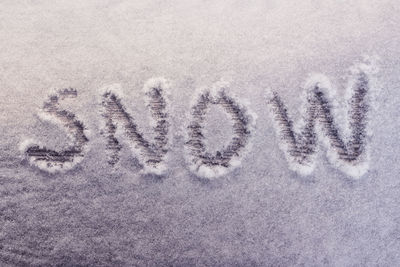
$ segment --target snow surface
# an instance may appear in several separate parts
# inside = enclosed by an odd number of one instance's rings
[[[154,1],[101,0],[73,1],[60,0],[18,1],[0,0],[0,215],[0,266],[359,266],[400,266],[400,169],[399,164],[400,98],[400,6],[397,0],[315,0],[293,1],[288,0]],[[369,105],[366,136],[368,161],[366,168],[346,170],[332,163],[331,149],[318,145],[313,170],[304,176],[291,170],[266,97],[265,90],[276,92],[285,104],[296,131],[300,129],[305,109],[304,104],[305,84],[312,73],[319,73],[317,81],[329,80],[327,95],[336,92],[330,99],[338,129],[346,136],[350,130],[347,119],[352,76],[365,55],[378,59],[376,79],[367,96]],[[229,81],[229,95],[256,120],[247,144],[227,167],[206,168],[204,173],[191,170],[191,160],[187,153],[188,125],[193,121],[191,110],[202,88],[210,89],[219,81]],[[123,127],[119,127],[115,136],[120,141],[119,160],[115,165],[109,164],[102,89],[118,92],[124,106],[137,125],[138,131],[151,143],[156,139],[148,88],[164,85],[168,126],[167,152],[162,158],[163,170],[150,168],[127,137]],[[75,133],[67,120],[60,124],[54,114],[43,113],[45,104],[53,93],[66,88],[77,89],[77,97],[59,99],[59,111],[66,110],[82,123],[88,141],[81,152],[85,155],[67,166],[67,172],[49,171],[45,165],[31,163],[26,153],[30,146],[39,145],[55,151],[63,151],[73,144]],[[218,105],[212,105],[204,121],[203,129],[208,151],[214,153],[228,144],[233,132],[231,116]],[[364,173],[358,180],[350,176],[360,169]],[[165,80],[150,80],[163,76]]]
[[[301,120],[294,123],[290,118],[287,108],[280,98],[279,94],[268,89],[265,95],[269,103],[271,116],[278,136],[280,136],[280,147],[284,151],[289,164],[289,168],[303,175],[310,175],[315,167],[318,157],[317,145],[319,140],[326,147],[329,160],[335,166],[354,178],[359,178],[368,171],[370,156],[369,145],[372,132],[369,121],[374,117],[369,114],[377,109],[377,98],[381,89],[377,80],[378,70],[375,60],[366,57],[364,62],[356,64],[350,68],[346,90],[345,104],[339,104],[336,89],[325,75],[316,73],[309,76],[305,83],[302,109],[303,114]]]

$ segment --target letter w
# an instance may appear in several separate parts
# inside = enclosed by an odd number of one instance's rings
[[[350,176],[360,177],[368,170],[368,155],[367,147],[368,127],[371,91],[371,80],[377,69],[370,64],[361,63],[352,68],[347,87],[347,104],[348,116],[340,116],[335,104],[336,94],[328,79],[322,75],[312,75],[305,84],[306,94],[304,101],[306,109],[303,113],[303,119],[294,127],[293,122],[288,115],[287,108],[278,94],[274,91],[268,95],[268,100],[275,123],[275,127],[281,138],[281,148],[285,153],[291,169],[305,175],[310,174],[315,167],[317,150],[317,136],[328,149],[328,157],[333,164]],[[344,125],[341,132],[339,125]]]

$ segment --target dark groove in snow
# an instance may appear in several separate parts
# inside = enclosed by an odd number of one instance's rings
[[[59,100],[62,100],[66,98],[77,98],[77,91],[71,88],[65,89],[59,90],[57,94],[50,96],[48,101],[44,103],[43,108],[42,108],[44,112],[58,119],[62,126],[66,128],[73,141],[73,143],[66,149],[62,151],[58,151],[52,150],[44,146],[42,147],[38,145],[30,145],[25,151],[31,162],[43,170],[53,171],[71,168],[64,165],[67,163],[74,165],[78,159],[82,159],[84,155],[84,149],[89,140],[84,133],[85,127],[83,123],[76,118],[75,114],[60,108],[59,104]]]
[[[202,166],[207,168],[212,172],[214,167],[221,167],[225,169],[229,168],[233,157],[240,157],[242,151],[248,142],[250,134],[250,125],[251,119],[245,112],[245,110],[232,98],[227,95],[224,90],[218,92],[217,98],[212,97],[209,91],[204,92],[198,97],[198,101],[192,108],[191,114],[192,116],[192,120],[188,127],[189,133],[189,140],[185,143],[189,148],[191,157],[191,161],[194,165],[197,172]],[[217,105],[221,105],[230,116],[232,120],[234,136],[227,147],[217,151],[214,156],[208,152],[203,140],[204,140],[204,136],[202,132],[206,114],[210,104]],[[212,176],[210,177],[218,176],[217,172],[213,173],[207,172],[202,176]]]
[[[166,101],[164,97],[163,87],[161,84],[157,86],[150,86],[150,87],[146,94],[150,100],[148,106],[150,108],[151,114],[156,123],[154,128],[155,135],[154,142],[150,143],[140,132],[131,115],[126,110],[121,102],[121,100],[115,93],[108,91],[103,94],[102,105],[104,108],[103,116],[106,120],[107,150],[110,156],[108,161],[111,165],[115,165],[119,160],[119,153],[122,147],[115,135],[118,126],[123,126],[125,130],[124,133],[139,151],[141,157],[143,158],[144,164],[152,168],[156,168],[159,166],[167,152],[168,135],[169,123],[167,122],[168,114],[166,111]]]
[[[331,88],[322,88],[318,82],[314,83],[313,87],[308,91],[306,101],[308,105],[305,114],[304,125],[298,134],[293,128],[293,122],[289,116],[285,105],[277,93],[275,91],[269,100],[282,140],[285,144],[285,151],[290,157],[293,162],[305,166],[309,166],[313,164],[314,160],[312,156],[316,153],[317,147],[317,136],[327,140],[330,148],[334,150],[339,160],[351,166],[355,166],[360,163],[362,157],[366,150],[367,125],[368,121],[367,114],[369,107],[367,95],[369,91],[369,78],[367,74],[361,71],[354,77],[355,81],[351,89],[355,90],[349,101],[348,121],[351,132],[347,138],[339,131],[333,114],[332,101],[325,90],[331,90]],[[318,122],[322,131],[315,127]]]

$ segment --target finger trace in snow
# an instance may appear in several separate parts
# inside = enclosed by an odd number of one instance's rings
[[[352,68],[347,87],[347,102],[348,116],[342,116],[338,110],[336,99],[336,92],[326,76],[319,74],[311,76],[306,83],[305,87],[306,95],[304,100],[305,112],[302,120],[296,126],[291,120],[286,107],[277,92],[267,92],[267,97],[275,123],[275,128],[282,141],[280,145],[285,154],[291,169],[305,175],[309,174],[315,169],[318,139],[319,137],[328,150],[328,157],[333,164],[347,174],[356,178],[362,176],[368,169],[368,162],[369,158],[368,147],[370,132],[368,125],[370,119],[369,112],[373,100],[370,96],[375,96],[371,91],[375,89],[374,75],[377,69],[371,64],[360,63]],[[346,127],[342,130],[338,122]]]
[[[139,130],[133,118],[122,103],[120,92],[119,94],[120,89],[115,86],[106,87],[102,97],[102,105],[104,109],[102,114],[106,121],[105,126],[105,130],[107,137],[107,144],[106,149],[109,155],[108,161],[111,165],[115,165],[119,160],[119,154],[122,147],[116,136],[117,128],[124,127],[124,134],[132,143],[132,148],[139,157],[139,159],[144,166],[144,171],[157,174],[162,174],[167,168],[162,164],[167,151],[169,124],[168,122],[167,103],[165,96],[166,90],[168,90],[168,82],[162,78],[148,80],[144,87],[148,100],[147,105],[150,110],[152,118],[156,121],[153,128],[155,133],[154,142],[149,142]]]
[[[85,133],[86,130],[84,124],[71,112],[60,108],[59,101],[68,98],[77,98],[77,90],[70,88],[58,90],[55,94],[50,95],[48,100],[44,104],[40,116],[44,119],[55,123],[65,128],[72,142],[67,149],[60,151],[51,150],[45,146],[42,146],[31,140],[26,140],[22,142],[20,148],[25,154],[29,160],[30,163],[40,169],[53,173],[59,171],[66,171],[72,168],[83,159],[88,141],[89,141]]]
[[[221,82],[216,84],[209,90],[204,90],[199,94],[195,103],[191,110],[192,119],[188,126],[188,140],[186,143],[187,152],[189,159],[190,169],[199,176],[210,179],[224,175],[229,171],[240,164],[246,145],[249,150],[249,139],[254,129],[256,116],[246,108],[236,99],[227,94],[227,84]],[[231,116],[233,131],[234,135],[227,147],[219,150],[213,155],[207,151],[204,141],[203,129],[205,121],[205,116],[211,104],[214,105],[219,105]]]

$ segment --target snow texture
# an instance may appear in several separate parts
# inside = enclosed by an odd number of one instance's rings
[[[0,7],[0,266],[400,266],[400,119],[400,6],[398,0],[247,0],[173,0],[92,0],[78,1],[56,0],[1,0]]]
[[[228,92],[229,83],[222,81],[216,83],[209,89],[204,89],[197,93],[191,112],[192,117],[188,126],[188,140],[186,144],[189,151],[187,152],[189,158],[190,170],[201,177],[209,179],[216,178],[225,175],[232,169],[240,166],[242,155],[244,154],[249,142],[250,137],[255,127],[255,115],[244,106],[240,104],[240,101],[231,96]],[[229,115],[232,122],[233,131],[233,135],[227,147],[216,151],[215,156],[208,152],[204,139],[203,128],[205,117],[210,105],[221,105]]]
[[[107,135],[107,144],[106,149],[109,155],[109,163],[114,166],[119,160],[119,154],[122,147],[116,136],[117,127],[124,127],[124,133],[130,141],[132,149],[139,157],[144,166],[144,171],[160,175],[167,169],[163,164],[163,159],[167,152],[169,122],[168,124],[168,114],[166,110],[167,103],[164,97],[164,91],[168,89],[167,81],[163,78],[152,78],[144,85],[144,90],[148,98],[147,105],[150,110],[152,116],[156,122],[153,126],[155,134],[154,142],[150,143],[139,130],[132,117],[126,110],[122,102],[120,88],[117,84],[106,88],[104,93],[102,94],[103,98],[101,103],[104,108],[103,116],[106,120],[104,133]]]
[[[348,112],[348,116],[341,116],[337,110],[340,106],[336,102],[337,96],[336,91],[327,77],[321,74],[314,74],[309,77],[304,86],[306,93],[303,101],[304,103],[305,114],[297,127],[293,126],[293,122],[290,118],[286,107],[277,92],[267,92],[267,97],[273,116],[276,121],[275,127],[282,140],[281,149],[285,152],[290,168],[304,175],[310,174],[315,169],[316,159],[317,139],[321,138],[324,145],[328,148],[327,153],[330,160],[334,165],[352,177],[358,178],[367,172],[369,158],[368,143],[370,142],[371,132],[368,128],[370,104],[371,100],[369,95],[377,96],[373,94],[369,92],[378,90],[374,77],[377,73],[377,66],[361,63],[351,68],[346,91],[346,96]],[[349,131],[339,129],[337,121],[344,124]],[[295,132],[294,128],[299,129]]]
[[[70,139],[72,139],[72,144],[68,146],[68,148],[60,152],[50,149],[45,146],[41,146],[28,139],[23,141],[20,145],[20,149],[25,153],[30,163],[40,169],[52,173],[69,170],[82,160],[84,156],[84,152],[87,148],[88,139],[85,133],[85,127],[82,122],[78,120],[74,114],[59,107],[59,101],[68,98],[76,98],[78,93],[75,89],[67,88],[50,95],[48,101],[44,103],[40,116],[43,120],[47,120],[65,128]]]

